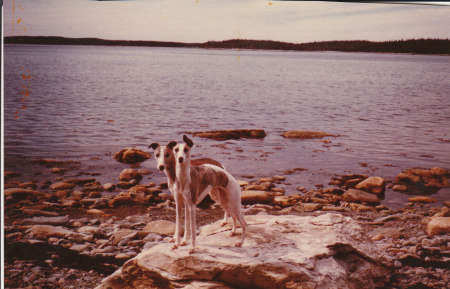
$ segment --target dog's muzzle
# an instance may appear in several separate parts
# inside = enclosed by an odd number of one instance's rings
[[[179,157],[178,161],[180,162],[178,163],[183,163],[184,160],[183,157]]]
[[[165,168],[165,166],[163,165],[161,165],[157,168],[161,171],[163,171]]]

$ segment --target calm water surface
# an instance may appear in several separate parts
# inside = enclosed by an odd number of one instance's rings
[[[295,187],[313,188],[315,184],[327,184],[332,176],[347,173],[362,173],[381,176],[391,180],[402,170],[412,167],[450,167],[450,56],[435,56],[326,52],[303,52],[123,47],[5,45],[4,122],[5,170],[22,172],[24,179],[49,177],[45,169],[32,163],[39,158],[78,161],[77,171],[100,173],[96,178],[102,182],[115,182],[125,165],[117,163],[111,156],[124,147],[134,147],[145,150],[150,143],[180,140],[183,132],[208,130],[253,128],[266,129],[267,137],[262,140],[237,140],[223,142],[194,138],[196,156],[210,156],[220,161],[238,178],[242,175],[269,176],[283,173],[286,169],[301,168],[308,169],[288,176],[288,193],[295,192]],[[326,143],[316,140],[288,140],[279,136],[285,130],[315,130],[341,135]],[[388,190],[385,203],[392,206],[403,205],[408,196]],[[164,181],[152,159],[141,165],[154,173],[149,177],[155,182]],[[434,196],[442,200],[450,200],[450,191],[446,188]],[[361,162],[369,164],[362,168]]]

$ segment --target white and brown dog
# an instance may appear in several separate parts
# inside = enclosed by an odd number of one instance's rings
[[[187,213],[187,232],[191,237],[191,243],[189,249],[190,253],[194,252],[195,248],[196,230],[196,203],[203,198],[210,192],[211,187],[216,187],[215,193],[218,195],[212,196],[213,199],[218,201],[222,207],[233,219],[233,227],[231,235],[235,234],[237,220],[243,229],[241,239],[235,246],[242,246],[245,238],[247,224],[246,223],[241,208],[241,192],[240,187],[235,178],[230,174],[216,165],[206,164],[191,167],[190,153],[194,143],[185,134],[183,137],[185,144],[177,144],[173,149],[175,153],[176,169],[176,189],[186,205]],[[179,244],[174,244],[175,247]]]
[[[173,240],[175,243],[174,248],[187,243],[188,212],[184,200],[177,189],[178,187],[176,176],[176,162],[173,147],[177,145],[177,142],[173,141],[164,146],[161,146],[157,143],[153,143],[148,147],[153,149],[155,154],[157,170],[158,169],[166,174],[169,190],[174,197],[176,206],[176,229]],[[211,164],[223,168],[222,164],[215,160],[208,158],[201,158],[199,159],[192,159],[190,163],[193,166],[198,166],[204,164]],[[185,208],[185,227],[183,240],[180,241],[181,227],[181,220],[183,204]],[[219,203],[217,188],[213,187],[210,193],[211,198],[216,202]],[[225,210],[224,218],[221,225],[225,225],[227,221],[227,213]],[[204,199],[199,199],[196,204],[198,204]]]

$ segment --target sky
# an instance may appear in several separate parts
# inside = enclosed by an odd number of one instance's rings
[[[72,0],[3,0],[3,28],[4,36],[22,36],[26,35],[39,36],[90,37],[117,40],[144,40],[190,42],[190,43],[234,39],[272,40],[298,43],[334,40],[360,40],[381,41],[420,38],[450,38],[450,0],[442,6],[430,5],[364,3],[341,3],[322,1],[224,0],[138,0],[116,1]]]

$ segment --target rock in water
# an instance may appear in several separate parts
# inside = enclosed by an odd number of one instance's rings
[[[366,191],[370,193],[379,195],[384,193],[385,191],[386,186],[386,182],[383,178],[379,177],[369,177],[355,186],[355,188],[361,190]]]
[[[125,148],[115,154],[114,157],[117,161],[126,164],[135,164],[140,163],[150,158],[151,156],[150,154],[144,151],[138,149],[130,148]]]
[[[320,139],[324,137],[330,136],[331,137],[336,137],[339,135],[335,135],[317,131],[285,131],[281,136],[285,138],[307,139]]]
[[[211,131],[197,132],[193,132],[192,135],[195,136],[217,140],[227,140],[231,139],[250,138],[264,138],[266,135],[265,131],[261,129],[238,129],[236,130],[223,130]]]
[[[408,169],[397,175],[395,179],[395,185],[392,189],[399,191],[404,191],[408,193],[422,195],[427,194],[431,194],[436,193],[439,189],[443,188],[450,187],[450,174],[448,170],[442,168],[436,167],[428,169],[424,169],[414,168]]]
[[[366,203],[373,204],[378,204],[380,203],[380,199],[376,196],[374,195],[361,190],[353,189],[348,189],[342,196],[342,200],[348,202]]]
[[[150,248],[125,263],[123,267],[110,276],[104,279],[97,289],[116,288],[128,289],[135,288],[305,288],[330,288],[331,283],[336,288],[381,288],[390,282],[390,270],[376,261],[380,255],[373,242],[363,235],[359,226],[356,222],[339,214],[328,213],[317,217],[288,215],[283,216],[263,215],[246,216],[248,227],[247,237],[242,248],[233,246],[241,236],[229,237],[230,231],[220,226],[221,221],[202,227],[201,232],[197,239],[197,248],[195,253],[189,255],[187,247],[171,250],[171,244],[165,243]]]

